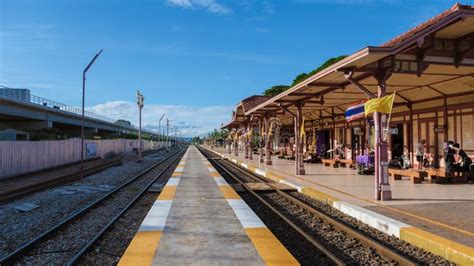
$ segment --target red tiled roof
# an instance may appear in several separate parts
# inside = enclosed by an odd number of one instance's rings
[[[380,46],[383,47],[390,47],[394,46],[398,44],[417,33],[423,30],[445,18],[454,13],[462,9],[463,10],[474,10],[474,6],[470,5],[462,5],[458,3],[454,5],[449,9],[430,19],[425,22],[420,24],[406,32],[385,43]]]
[[[270,96],[258,95],[255,95],[251,96],[242,100],[241,103],[244,113],[247,110],[249,110],[254,107],[266,101],[271,98]]]

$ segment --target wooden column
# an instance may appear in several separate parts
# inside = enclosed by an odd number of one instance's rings
[[[409,121],[408,136],[409,153],[408,155],[411,163],[412,169],[414,164],[413,151],[413,130],[414,124],[413,117],[413,113],[412,106],[410,103],[409,108],[410,111],[409,116]]]
[[[248,140],[248,148],[249,152],[248,155],[248,159],[251,160],[253,159],[253,155],[251,154],[253,154],[252,141],[253,134],[249,134],[247,138]],[[248,132],[252,132],[253,130],[251,123],[252,122],[249,122],[248,127]]]
[[[304,175],[305,173],[305,169],[303,159],[303,141],[301,137],[300,132],[301,128],[305,126],[301,123],[303,123],[303,119],[302,108],[303,104],[299,103],[297,104],[297,108],[296,117],[294,118],[295,130],[295,134],[296,154],[295,171],[297,175]]]
[[[234,140],[234,155],[237,156],[238,156],[238,133],[236,132]]]
[[[259,131],[260,129],[259,136],[260,149],[259,156],[259,161],[260,163],[264,163],[265,142],[265,133],[264,120],[266,120],[262,117],[260,117],[259,120]]]
[[[249,150],[247,128],[248,130],[248,124],[246,124],[245,126],[244,135],[245,133],[244,137],[243,142],[244,140],[244,159],[248,159],[249,157]]]
[[[383,137],[383,129],[386,125],[387,121],[386,120],[387,116],[384,114],[375,111],[374,115],[375,137],[376,148],[375,151],[375,199],[380,200],[390,200],[392,196],[391,197],[391,192],[388,175],[388,146],[386,142]],[[380,69],[374,76],[378,82],[378,98],[384,97],[386,93],[386,81],[390,75],[389,71],[385,69]]]
[[[265,165],[272,165],[271,152],[271,140],[272,138],[269,118],[267,115],[265,118],[265,137],[266,135],[265,142]]]

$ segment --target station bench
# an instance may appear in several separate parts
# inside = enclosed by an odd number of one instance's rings
[[[470,172],[461,172],[459,175],[453,172],[445,172],[445,168],[433,169],[435,168],[431,168],[427,170],[428,172],[428,176],[430,177],[430,181],[433,183],[443,184],[451,182],[454,183],[464,183],[468,181],[468,179],[473,177],[473,174]]]
[[[339,160],[327,159],[323,159],[321,160],[325,167],[326,166],[332,166],[334,168],[338,168],[340,166],[340,162]]]
[[[355,166],[352,159],[339,159],[340,163],[340,166],[343,167],[347,167],[347,166],[351,167],[351,168]]]
[[[323,159],[321,160],[325,167],[326,166],[332,166],[333,168],[344,167],[348,167],[346,166],[352,167],[353,165],[353,160],[351,159]]]
[[[409,177],[414,184],[418,184],[423,182],[422,181],[427,177],[428,177],[428,173],[426,171],[414,169],[401,169],[389,168],[388,170],[388,174],[392,176],[393,176],[394,180],[402,180],[402,176]]]

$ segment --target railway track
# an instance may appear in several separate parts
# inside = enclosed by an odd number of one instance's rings
[[[53,186],[71,182],[80,178],[80,164],[70,164],[61,167],[57,167],[53,169],[39,171],[29,174],[22,175],[17,177],[13,177],[1,182],[0,193],[0,201],[1,203],[13,200],[24,195]],[[113,158],[115,159],[94,160],[88,161],[85,165],[84,172],[84,176],[88,176],[104,170],[110,167],[122,164],[120,158]]]
[[[387,258],[390,264],[407,265],[417,265],[418,263],[411,258],[398,253],[398,251],[384,245],[377,240],[367,236],[356,229],[311,206],[293,195],[289,192],[283,191],[277,187],[275,182],[259,176],[224,159],[215,159],[215,155],[208,151],[200,148],[200,151],[222,172],[231,178],[255,198],[264,205],[269,208],[272,212],[283,220],[317,249],[321,251],[331,262],[337,265],[344,265],[348,263],[353,263],[353,261],[347,262],[344,255],[338,252],[334,252],[334,248],[326,248],[327,244],[314,236],[314,232],[308,232],[307,227],[302,227],[287,215],[292,215],[291,211],[287,211],[287,206],[278,207],[274,206],[283,200],[290,203],[295,209],[300,209],[293,213],[297,213],[301,215],[309,214],[320,219],[329,226],[327,230],[332,230],[330,227],[343,232],[349,237],[358,241],[363,245],[372,249],[381,257]],[[272,188],[272,191],[277,195],[266,196],[254,191],[245,183],[250,182],[264,183]],[[303,209],[305,213],[299,211]]]
[[[177,161],[183,155],[185,150],[181,150],[161,160],[144,171],[120,185],[93,202],[71,214],[50,228],[0,259],[0,265],[25,264],[59,264],[74,265],[101,237],[141,196],[145,194],[152,185],[166,175]]]

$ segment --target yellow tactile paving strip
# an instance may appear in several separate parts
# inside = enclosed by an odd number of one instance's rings
[[[299,264],[288,251],[285,247],[278,242],[278,244],[275,240],[276,238],[269,229],[265,227],[266,228],[246,228],[245,230],[260,255],[264,260],[267,265],[299,265]]]
[[[177,186],[173,185],[169,186],[165,186],[159,196],[157,200],[172,200],[174,199],[176,194],[176,190]]]
[[[151,265],[153,258],[155,252],[158,246],[162,233],[161,231],[139,231],[135,236],[127,249],[125,253],[120,260],[119,265]]]

